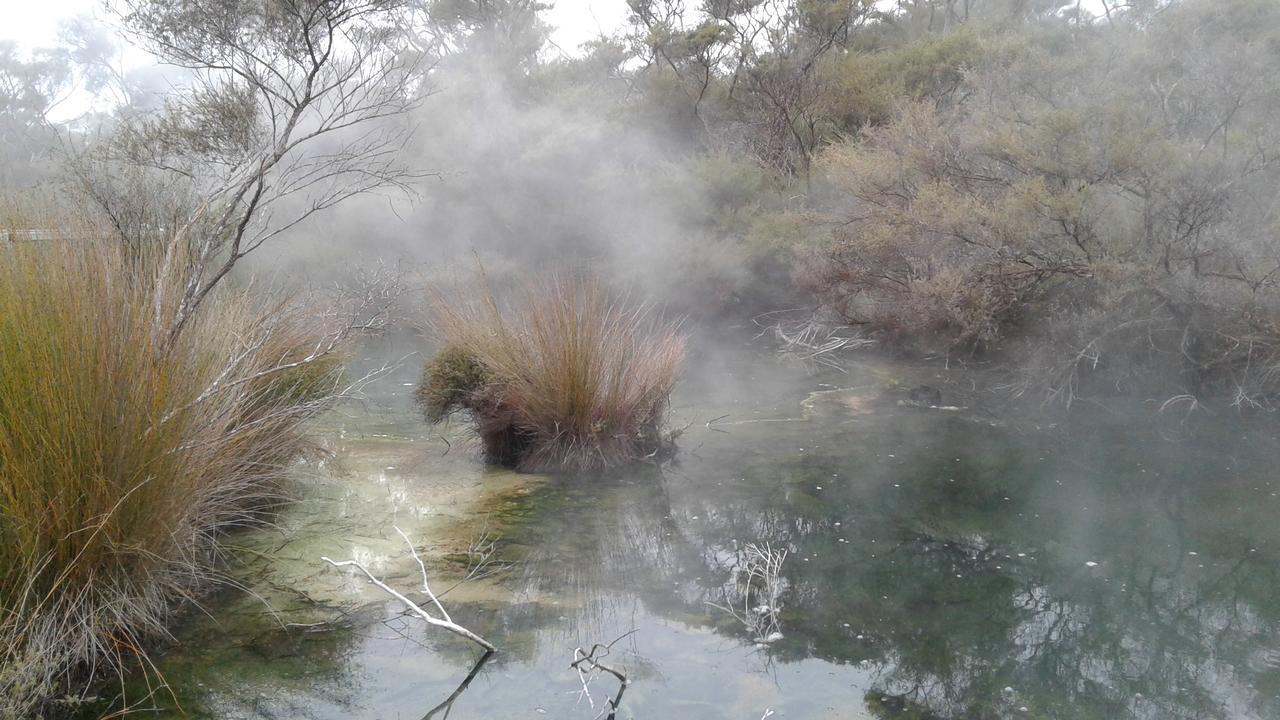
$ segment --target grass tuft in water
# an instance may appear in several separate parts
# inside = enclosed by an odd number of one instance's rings
[[[33,716],[54,694],[75,693],[130,666],[150,667],[144,652],[149,640],[163,633],[172,611],[215,576],[219,534],[228,528],[258,521],[262,510],[279,501],[288,465],[305,444],[300,424],[325,405],[341,378],[341,363],[331,354],[308,359],[322,331],[286,302],[263,304],[235,291],[220,292],[176,337],[169,333],[187,276],[113,240],[81,230],[40,242],[0,242],[0,718]]]
[[[652,307],[613,296],[597,278],[575,271],[520,285],[503,303],[485,281],[480,293],[466,297],[434,293],[432,329],[442,349],[427,364],[416,396],[428,419],[435,422],[460,409],[470,412],[490,460],[528,471],[581,471],[621,465],[658,453],[672,443],[663,428],[669,398],[684,360],[685,340],[676,323],[665,320]]]

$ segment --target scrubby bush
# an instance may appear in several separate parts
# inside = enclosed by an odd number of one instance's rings
[[[1000,59],[1016,49],[1017,40],[1001,40],[996,34],[962,26],[954,31],[926,36],[917,42],[874,52],[855,52],[837,56],[821,67],[828,90],[823,96],[824,112],[834,130],[851,135],[867,127],[879,126],[892,120],[896,108],[905,101],[929,100],[941,104],[948,104],[965,89],[965,75]]]
[[[614,466],[654,455],[671,443],[663,428],[669,397],[683,363],[685,340],[674,323],[663,320],[650,306],[613,297],[600,281],[583,273],[568,273],[522,286],[504,303],[485,284],[478,296],[435,294],[431,327],[442,349],[427,364],[417,398],[429,420],[436,421],[459,409],[470,413],[489,458],[527,471],[584,470]]]
[[[822,157],[825,242],[810,248],[796,275],[842,323],[859,325],[889,345],[930,352],[999,354],[1022,370],[1016,390],[1067,403],[1088,391],[1136,391],[1151,397],[1223,398],[1244,407],[1275,407],[1280,393],[1280,303],[1275,225],[1268,200],[1280,175],[1274,152],[1280,95],[1273,86],[1240,80],[1244,75],[1265,76],[1280,64],[1273,31],[1280,7],[1241,0],[1229,3],[1186,2],[1142,24],[1089,31],[1020,51],[1017,62],[966,75],[953,103],[900,102],[889,122],[827,148]]]
[[[342,371],[323,336],[298,307],[281,303],[263,305],[244,294],[223,288],[176,335],[171,330],[186,276],[181,262],[165,266],[152,253],[129,251],[112,238],[79,227],[73,232],[44,232],[45,241],[0,242],[0,718],[32,716],[53,695],[80,691],[130,665],[146,666],[147,640],[163,633],[168,615],[213,577],[220,532],[255,520],[255,513],[278,502],[287,467],[303,445],[301,424],[333,396]]]

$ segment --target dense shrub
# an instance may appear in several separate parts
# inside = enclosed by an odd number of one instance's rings
[[[821,157],[825,210],[817,215],[828,240],[811,248],[796,274],[839,321],[863,327],[888,344],[926,352],[999,352],[1023,371],[1015,389],[1067,402],[1091,390],[1131,390],[1155,396],[1223,397],[1243,407],[1273,407],[1280,388],[1280,305],[1275,227],[1268,200],[1280,171],[1273,152],[1280,95],[1273,86],[1241,80],[1240,62],[1262,77],[1280,65],[1274,33],[1280,7],[1243,0],[1219,5],[1194,1],[1174,6],[1145,25],[1075,34],[1070,45],[1049,43],[1020,53],[1017,62],[966,75],[953,103],[900,103],[889,122],[828,148]]]
[[[685,340],[674,324],[663,320],[650,307],[613,297],[598,280],[576,272],[524,285],[503,303],[487,288],[477,296],[459,297],[436,293],[431,326],[442,349],[428,364],[417,397],[428,418],[435,422],[455,410],[468,410],[490,458],[526,470],[583,470],[613,466],[656,454],[671,442],[662,430],[668,401],[684,357]]]
[[[827,89],[822,98],[824,114],[835,131],[852,135],[866,127],[879,126],[892,120],[896,108],[905,101],[928,99],[946,105],[965,89],[965,75],[996,61],[1015,50],[1017,40],[1002,40],[993,33],[982,33],[965,25],[954,31],[927,36],[917,42],[876,52],[856,52],[841,55],[820,67]]]
[[[164,632],[167,615],[213,576],[220,531],[255,520],[255,512],[277,502],[287,466],[302,446],[301,423],[327,402],[342,374],[333,354],[312,354],[323,334],[289,304],[262,305],[233,290],[219,292],[177,336],[170,332],[184,277],[179,263],[166,269],[146,253],[128,252],[118,243],[78,231],[40,241],[0,244],[0,717],[27,717],[54,693],[73,692],[134,662],[144,667],[147,639]]]

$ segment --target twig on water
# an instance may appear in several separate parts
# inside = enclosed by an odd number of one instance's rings
[[[497,544],[487,526],[487,521],[485,527],[477,537],[471,541],[466,552],[468,559],[468,570],[464,577],[445,590],[439,593],[437,597],[443,597],[464,583],[473,580],[486,578],[510,568],[511,564],[503,562],[495,562],[495,557],[497,553]]]
[[[438,610],[440,617],[435,616],[403,594],[381,581],[359,562],[353,560],[337,561],[321,556],[322,560],[337,568],[353,567],[359,570],[375,585],[402,603],[412,612],[431,625],[443,628],[474,642],[490,652],[496,651],[495,646],[473,632],[454,622],[429,586],[425,565],[406,535],[396,526],[395,531],[406,541],[414,558],[420,567],[422,575],[422,590],[434,606]]]
[[[585,697],[594,710],[595,704],[589,690],[592,672],[605,672],[615,677],[620,683],[615,697],[608,699],[594,720],[616,720],[616,713],[629,682],[625,674],[613,667],[604,664],[599,661],[609,655],[613,646],[623,639],[637,632],[635,628],[605,644],[595,643],[588,652],[579,647],[574,649],[574,660],[570,665],[578,674],[582,688],[579,698]]]

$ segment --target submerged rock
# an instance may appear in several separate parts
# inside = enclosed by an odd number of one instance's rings
[[[942,405],[942,395],[939,389],[931,386],[922,384],[911,389],[908,394],[908,400],[907,404],[920,407],[937,407]]]

